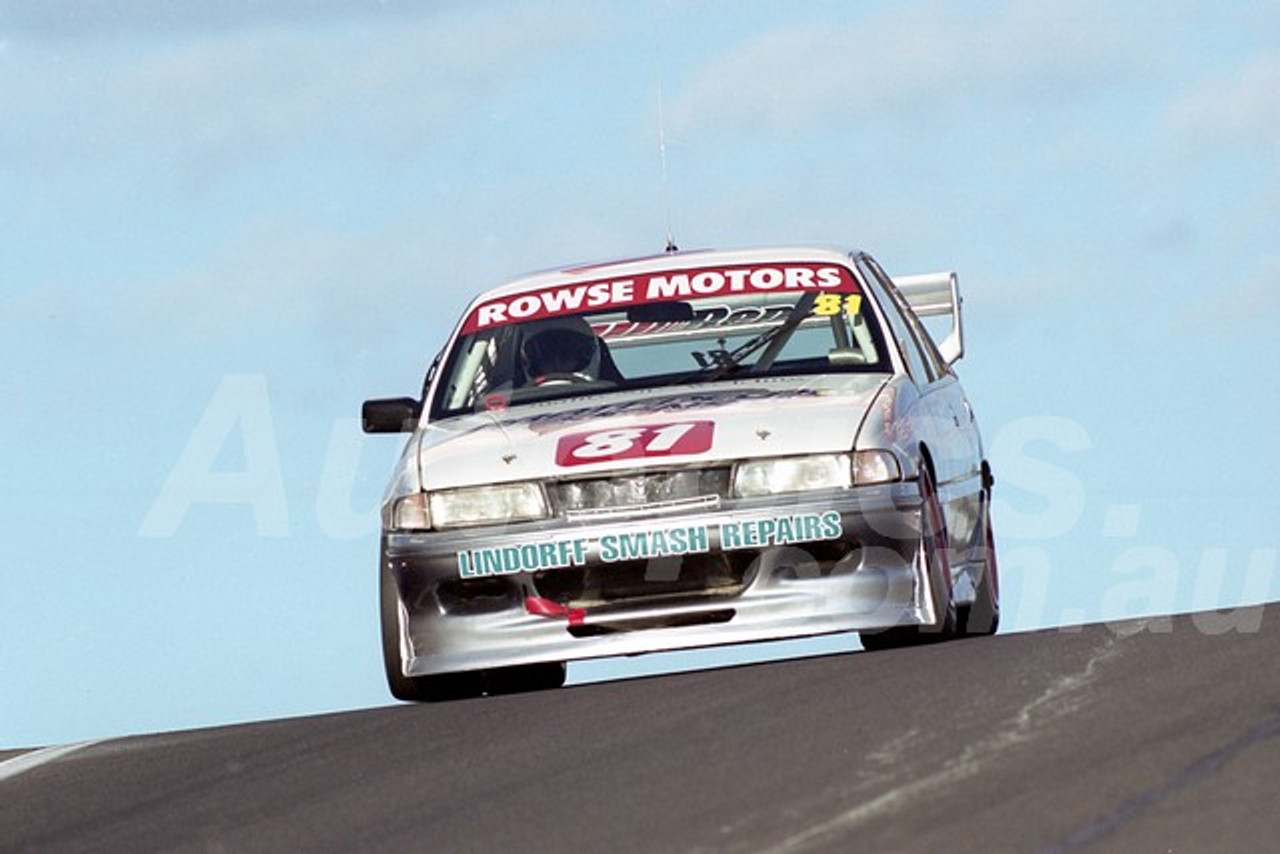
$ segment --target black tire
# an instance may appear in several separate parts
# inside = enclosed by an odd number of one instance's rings
[[[400,631],[398,609],[398,599],[394,582],[384,562],[379,580],[381,645],[385,675],[390,692],[395,699],[412,701],[416,698],[412,679],[403,675],[400,648]]]
[[[567,673],[566,665],[561,662],[547,662],[534,664],[499,668],[487,672],[487,687],[490,694],[512,694],[556,689],[564,685]]]
[[[406,702],[444,702],[481,696],[485,692],[500,694],[520,693],[558,688],[564,684],[567,671],[566,665],[560,661],[496,669],[491,671],[471,671],[421,676],[407,676],[403,674],[400,645],[399,604],[394,581],[384,565],[380,579],[380,610],[383,663],[388,687],[393,697]]]
[[[972,637],[993,635],[997,632],[1000,619],[999,580],[993,530],[990,515],[990,492],[986,491],[983,500],[983,573],[976,590],[973,603],[960,607],[957,612],[958,629],[961,636]]]
[[[409,695],[398,698],[415,702],[446,702],[478,697],[483,694],[485,673],[481,670],[410,677],[401,677],[411,684]]]
[[[955,637],[958,614],[952,591],[950,567],[947,555],[947,533],[932,474],[923,462],[919,467],[919,480],[922,503],[922,521],[921,546],[925,551],[930,574],[935,613],[942,615],[940,621],[931,625],[900,626],[882,630],[859,633],[862,646],[870,652],[945,641]]]
[[[480,696],[484,688],[483,673],[478,671],[414,677],[404,675],[400,650],[399,604],[394,581],[384,563],[380,576],[380,611],[381,635],[384,669],[389,691],[395,699],[410,702],[437,702]]]

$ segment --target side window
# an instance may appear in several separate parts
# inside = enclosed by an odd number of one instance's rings
[[[512,381],[515,349],[512,343],[514,337],[511,326],[466,335],[455,342],[452,353],[444,364],[444,375],[433,406],[436,417],[475,409],[486,396]]]
[[[926,385],[936,380],[938,375],[921,350],[921,346],[915,331],[906,319],[910,314],[909,309],[904,312],[905,304],[901,296],[883,271],[868,258],[863,258],[869,278],[873,277],[881,292],[887,295],[892,304],[882,306],[890,330],[907,365],[909,372],[918,385]]]

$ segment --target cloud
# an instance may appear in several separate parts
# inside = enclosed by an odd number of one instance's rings
[[[0,151],[9,159],[60,159],[145,158],[194,170],[221,168],[285,149],[337,143],[381,152],[418,151],[496,88],[517,80],[542,60],[591,33],[598,23],[589,6],[518,2],[501,5],[469,6],[357,18],[318,14],[335,4],[288,4],[283,10],[299,12],[298,20],[286,20],[282,11],[245,20],[240,27],[197,26],[205,19],[194,12],[206,4],[178,4],[192,16],[181,20],[187,25],[115,38],[95,22],[111,11],[137,21],[162,4],[71,4],[94,15],[95,23],[84,22],[75,41],[41,39],[12,28],[0,59]],[[237,4],[255,10],[272,4]]]
[[[1028,106],[1041,109],[1142,73],[1125,22],[1099,20],[1108,7],[1090,3],[1012,3],[992,10],[961,10],[953,4],[922,2],[859,21],[836,22],[821,20],[766,32],[716,57],[680,95],[671,114],[680,128],[767,126],[776,131],[825,123],[880,122],[887,118],[915,121],[939,110],[949,114],[979,106]],[[1159,62],[1159,50],[1148,42],[1142,62]]]
[[[411,223],[372,233],[336,229],[274,215],[243,223],[214,253],[188,269],[167,273],[140,290],[124,321],[144,329],[163,330],[171,345],[192,350],[289,337],[309,345],[320,342],[340,353],[350,341],[376,337],[375,318],[386,319],[388,305],[404,304],[413,294],[430,264],[433,245],[429,235],[413,234]]]
[[[1176,133],[1202,146],[1240,145],[1274,151],[1280,144],[1280,59],[1280,53],[1273,52],[1255,56],[1247,63],[1231,72],[1205,81],[1173,102],[1167,110],[1167,120]]]
[[[1222,279],[1209,282],[1198,296],[1172,316],[1171,327],[1180,334],[1195,333],[1224,334],[1234,339],[1251,330],[1264,336],[1270,341],[1275,322],[1280,321],[1280,254],[1274,252],[1257,257],[1239,280]]]

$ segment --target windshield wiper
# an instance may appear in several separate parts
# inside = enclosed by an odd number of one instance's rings
[[[768,344],[785,328],[785,323],[756,335],[730,352],[723,349],[712,350],[705,354],[695,351],[694,356],[703,367],[695,376],[699,376],[703,379],[713,381],[737,372],[744,360]]]
[[[808,314],[813,302],[813,294],[799,300],[791,312],[781,324],[762,332],[730,351],[722,349],[711,350],[706,353],[695,351],[693,355],[702,367],[698,371],[680,378],[676,384],[715,381],[737,372],[744,360],[762,348],[767,347],[768,362],[763,364],[763,369],[767,370],[777,353]],[[757,363],[754,369],[760,369],[763,363]]]

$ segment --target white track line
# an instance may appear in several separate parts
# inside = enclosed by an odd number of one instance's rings
[[[0,763],[0,782],[10,779],[35,768],[55,761],[71,753],[99,743],[106,739],[98,739],[71,744],[54,746],[35,750],[6,761]]]

